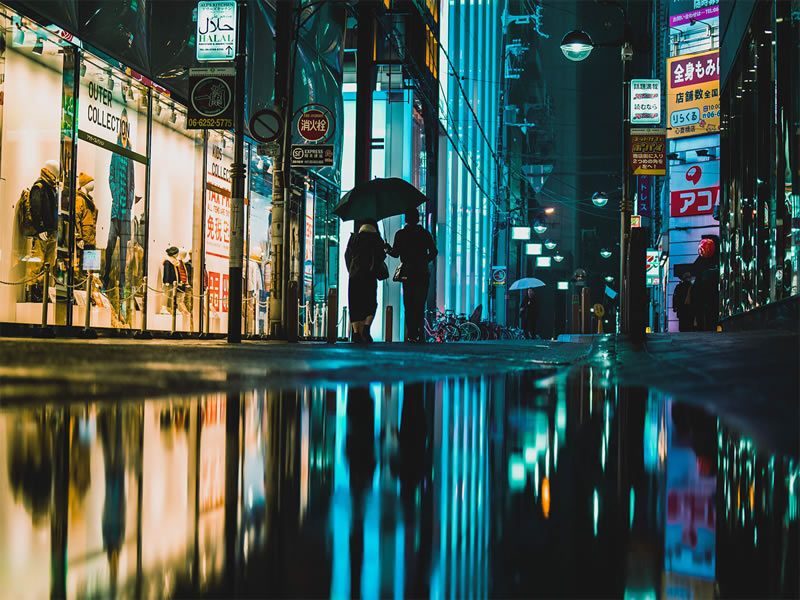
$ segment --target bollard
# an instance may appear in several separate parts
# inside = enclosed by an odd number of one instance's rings
[[[141,288],[143,291],[145,302],[143,307],[141,319],[140,330],[134,334],[134,339],[152,339],[152,334],[146,330],[147,328],[147,312],[146,308],[147,304],[147,297],[148,291],[147,276],[144,276],[142,280],[142,284]]]
[[[42,327],[47,328],[48,312],[49,289],[50,279],[50,265],[45,262],[44,269],[45,269],[44,276],[42,299]]]
[[[391,305],[387,305],[385,312],[385,327],[384,342],[392,342],[393,326],[393,308]]]
[[[326,338],[327,343],[335,343],[338,335],[338,323],[335,318],[335,316],[338,312],[338,292],[337,288],[330,288],[328,292],[328,297],[327,301],[328,313],[333,318],[329,318],[327,323]]]
[[[208,337],[210,333],[210,294],[208,288],[205,291],[205,317],[204,321],[205,331],[205,336]]]
[[[91,274],[87,273],[86,284],[86,306],[85,323],[84,332],[88,332],[91,328],[90,326],[91,314]]]
[[[181,339],[182,337],[181,333],[177,331],[177,282],[172,284],[172,319],[171,332],[170,337],[173,339]]]
[[[85,294],[86,292],[86,302],[85,325],[83,330],[81,333],[81,337],[86,338],[97,338],[97,332],[91,328],[90,322],[91,320],[91,295],[92,275],[91,273],[87,273]]]
[[[288,313],[286,316],[286,331],[287,341],[292,342],[297,342],[298,338],[299,320],[298,315],[299,311],[298,294],[298,282],[293,280],[288,282],[287,293],[287,307]]]
[[[327,333],[327,324],[328,316],[327,303],[323,303],[321,310],[321,316],[319,326],[319,332],[318,337],[321,338],[326,337]]]
[[[581,334],[592,334],[591,319],[592,314],[590,310],[591,304],[590,295],[590,291],[588,288],[584,287],[581,292]]]

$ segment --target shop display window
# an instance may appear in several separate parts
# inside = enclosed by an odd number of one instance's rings
[[[0,322],[41,323],[43,294],[51,301],[65,296],[68,264],[68,203],[61,205],[60,194],[65,166],[61,164],[62,142],[62,107],[64,83],[64,64],[75,56],[64,52],[60,41],[37,25],[10,12],[0,12],[4,38],[3,50],[0,54],[0,200]],[[48,324],[65,324],[66,318],[65,305],[51,302],[48,311]],[[23,200],[24,191],[33,189],[34,193],[27,202]],[[49,281],[43,276],[49,271]]]
[[[91,324],[96,327],[137,328],[141,326],[144,304],[144,265],[147,219],[146,206],[149,90],[124,73],[87,54],[82,58],[78,110],[77,188],[75,206],[75,266],[81,280],[90,279],[88,303],[82,285],[75,291],[76,303],[92,309]],[[97,250],[95,265],[90,265],[91,250]]]
[[[181,332],[200,331],[202,308],[202,262],[200,253],[202,240],[203,133],[199,131],[186,129],[186,110],[166,96],[154,94],[153,103],[149,209],[151,216],[148,231],[148,277],[147,328],[159,330],[170,330],[172,326],[172,313],[174,308],[176,330]]]
[[[268,323],[268,308],[271,285],[270,232],[272,220],[272,163],[270,158],[258,156],[251,148],[248,173],[249,177],[247,257],[246,276],[245,331],[251,335],[263,335],[267,333]]]

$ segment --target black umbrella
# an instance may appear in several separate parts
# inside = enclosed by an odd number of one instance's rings
[[[345,194],[332,212],[344,220],[361,220],[370,219],[379,220],[404,213],[427,201],[427,197],[411,184],[399,178],[378,178],[370,181],[361,183]]]

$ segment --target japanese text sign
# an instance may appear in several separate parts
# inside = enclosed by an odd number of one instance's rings
[[[666,175],[666,141],[665,130],[660,128],[651,128],[649,129],[631,129],[630,134],[631,164],[634,175]]]
[[[630,87],[630,93],[631,97],[630,102],[631,112],[630,114],[631,124],[659,124],[661,121],[661,81],[656,79],[632,79]]]
[[[670,0],[669,9],[669,27],[675,27],[691,23],[692,20],[700,21],[705,20],[719,16],[719,0]]]
[[[660,272],[659,257],[659,251],[655,249],[648,249],[646,252],[646,284],[651,286],[658,285]]]
[[[719,132],[720,118],[719,75],[719,51],[714,51],[668,59],[668,93],[667,108],[669,123],[668,138],[677,138]]]
[[[637,176],[637,200],[638,214],[644,216],[650,216],[652,212],[653,188],[653,177],[648,175],[649,176]]]
[[[670,168],[671,217],[685,217],[712,214],[714,207],[719,202],[720,181],[719,161],[709,161],[700,163],[675,166]]]

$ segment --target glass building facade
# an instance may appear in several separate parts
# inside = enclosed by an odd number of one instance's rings
[[[492,223],[495,211],[492,199],[495,195],[498,170],[494,153],[499,116],[499,86],[495,83],[501,79],[502,2],[456,0],[442,3],[440,21],[439,116],[442,128],[439,159],[439,199],[437,219],[437,241],[440,253],[437,265],[437,308],[469,314],[480,304],[487,314],[492,242]]]
[[[721,250],[720,310],[722,318],[738,315],[777,301],[798,296],[798,272],[800,251],[800,110],[800,2],[794,0],[787,2],[756,2],[741,40],[726,38],[723,43],[740,48],[734,57],[722,95],[723,123],[722,139]]]

